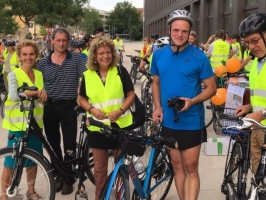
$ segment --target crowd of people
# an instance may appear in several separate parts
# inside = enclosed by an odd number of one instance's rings
[[[217,86],[214,71],[217,66],[233,57],[241,60],[243,66],[250,71],[249,79],[251,92],[251,103],[237,108],[235,115],[250,113],[246,117],[252,118],[266,125],[265,77],[266,69],[265,65],[266,59],[266,14],[253,14],[242,21],[239,27],[239,34],[233,34],[230,39],[226,31],[219,29],[208,40],[205,44],[197,44],[197,33],[193,30],[194,21],[190,13],[184,10],[176,10],[170,14],[167,22],[168,26],[169,37],[161,37],[156,33],[144,38],[140,55],[142,59],[139,68],[143,69],[145,65],[150,64],[150,71],[153,75],[152,92],[155,109],[152,116],[153,122],[162,124],[161,136],[175,138],[178,143],[179,149],[168,148],[174,172],[176,189],[180,200],[197,200],[200,188],[200,182],[198,169],[201,144],[207,140],[207,133],[204,122],[204,107],[203,102],[215,95]],[[47,139],[60,161],[68,161],[74,158],[66,151],[76,152],[77,125],[77,117],[74,108],[78,104],[87,111],[87,115],[103,123],[128,130],[132,129],[133,118],[129,109],[132,105],[135,97],[134,88],[127,70],[122,66],[117,66],[119,55],[118,49],[125,52],[125,47],[122,40],[117,33],[115,40],[105,36],[102,28],[95,29],[95,39],[87,33],[82,40],[69,42],[71,37],[68,31],[63,28],[56,28],[50,39],[51,46],[48,54],[39,60],[36,71],[36,60],[39,54],[39,49],[33,40],[25,39],[17,44],[10,38],[6,38],[0,59],[4,64],[3,71],[8,97],[5,103],[6,108],[2,127],[8,130],[8,134],[15,134],[17,138],[22,137],[25,132],[25,116],[19,110],[17,90],[25,81],[30,86],[37,86],[39,91],[24,91],[25,96],[37,96],[39,100],[34,115],[40,127],[44,128]],[[118,147],[119,140],[112,138],[107,138],[94,126],[89,126],[89,143],[92,148],[94,160],[95,192],[95,200],[98,200],[101,191],[107,178],[108,149],[112,149],[115,158]],[[260,157],[264,136],[263,132],[257,130],[251,137],[252,169],[256,171]],[[63,195],[72,194],[75,181],[74,177],[64,176],[59,171],[55,171],[55,189]],[[27,176],[28,187],[27,198],[33,200],[42,198],[35,192],[33,179],[36,175],[37,171],[30,166],[24,166],[30,172]],[[13,174],[12,164],[13,160],[10,156],[6,160],[2,176],[2,199],[7,199],[5,192],[8,185],[7,174]],[[42,154],[41,142],[31,134],[28,143],[29,147]],[[168,105],[168,101],[173,98],[177,98],[185,104],[178,112]],[[17,140],[8,140],[7,146],[12,146]],[[201,82],[205,83],[205,90],[201,90]],[[62,133],[63,149],[60,145]],[[174,120],[178,114],[178,121]],[[17,121],[11,121],[15,117]]]

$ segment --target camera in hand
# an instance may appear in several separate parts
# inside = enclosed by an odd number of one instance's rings
[[[179,97],[174,97],[176,98],[169,98],[167,102],[169,108],[173,108],[175,114],[174,121],[176,124],[178,121],[178,117],[177,113],[185,106],[185,101],[180,99]]]
[[[179,97],[174,97],[176,98],[169,98],[167,102],[168,103],[168,107],[171,108],[172,108],[177,112],[178,112],[184,107],[185,103],[185,101],[180,99]]]

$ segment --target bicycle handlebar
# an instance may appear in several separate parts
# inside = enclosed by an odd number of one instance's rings
[[[125,130],[118,128],[113,127],[105,124],[99,121],[94,120],[92,117],[90,117],[88,118],[90,125],[96,126],[103,129],[103,131],[101,131],[111,135],[113,131],[114,131],[121,134],[119,135],[122,135],[131,138],[147,141],[145,140],[152,140],[154,144],[155,143],[162,143],[171,148],[178,148],[178,144],[176,140],[173,138],[167,138],[153,137],[142,135],[138,135],[137,132]]]
[[[24,82],[23,81],[23,85],[22,86],[17,88],[17,93],[21,100],[25,100],[29,98],[29,97],[26,96],[23,92],[27,90],[30,91],[37,91],[38,89],[38,87],[32,86],[28,86],[28,84]],[[33,101],[35,99],[37,99],[37,96],[36,98],[32,97]]]
[[[239,130],[247,129],[250,128],[255,125],[261,129],[266,129],[266,126],[253,119],[249,118],[242,117],[230,115],[225,114],[221,114],[219,115],[220,119],[223,119],[233,121],[238,121],[238,125],[226,127],[227,131],[229,129],[235,128]]]

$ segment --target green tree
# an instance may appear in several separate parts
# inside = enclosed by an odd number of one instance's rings
[[[10,12],[14,16],[18,16],[21,21],[26,25],[26,29],[29,25],[29,22],[35,19],[37,23],[44,26],[51,25],[56,25],[65,26],[73,24],[79,21],[83,15],[82,8],[83,4],[87,3],[87,0],[56,0],[58,1],[50,0],[44,0],[46,1],[38,0],[1,0],[0,4]]]
[[[98,27],[100,27],[104,25],[103,21],[100,16],[97,10],[93,8],[88,8],[90,9],[84,9],[84,18],[82,22],[80,23],[79,27],[83,30],[88,33],[93,33],[94,30]]]
[[[41,26],[39,31],[39,35],[44,36],[46,36],[48,33],[46,29],[46,27],[42,26]]]
[[[0,10],[0,34],[2,33],[3,35],[10,34],[14,34],[16,33],[18,29],[18,25],[17,23],[12,16],[12,14],[8,11],[10,10]]]
[[[131,39],[134,40],[140,40],[142,36],[143,26],[143,24],[141,18],[140,12],[138,12],[136,8],[130,3],[127,1],[123,1],[125,2],[117,3],[114,9],[110,14],[110,15],[107,19],[106,24],[111,26],[109,27],[115,27],[115,31],[116,33],[125,34],[129,34]],[[113,30],[111,30],[112,34]]]

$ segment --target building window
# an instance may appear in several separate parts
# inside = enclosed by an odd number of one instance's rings
[[[245,6],[254,5],[256,5],[258,2],[258,0],[245,0]]]
[[[232,0],[224,0],[224,11],[231,11],[232,7]]]

